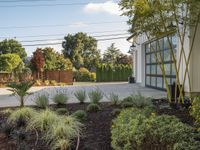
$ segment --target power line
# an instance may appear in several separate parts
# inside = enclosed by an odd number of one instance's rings
[[[23,2],[50,2],[53,1],[51,2],[56,1],[58,0],[1,0],[0,3],[10,3]]]
[[[26,43],[29,42],[27,43],[32,42],[37,42],[50,41],[55,41],[64,40],[64,38],[60,38],[58,39],[47,39],[33,40],[20,41],[18,41],[22,43]],[[97,37],[102,37],[115,36],[127,35],[130,33],[123,33],[119,34],[120,33],[116,34],[111,34],[101,35],[93,36],[91,36],[96,38]]]
[[[49,43],[35,44],[27,45],[23,45],[21,46],[26,47],[39,46],[50,46],[63,44],[61,42],[57,43],[59,42],[55,43]],[[123,36],[123,37],[109,38],[101,39],[97,39],[97,41],[105,41],[112,40],[121,39],[125,39],[129,37],[127,36]]]
[[[85,2],[83,3],[61,3],[57,4],[59,3],[55,4],[40,4],[26,5],[6,5],[0,6],[0,8],[6,8],[21,7],[47,7],[62,6],[79,6],[86,5],[90,2]]]
[[[6,37],[0,37],[0,38],[5,39],[20,38],[25,38],[40,37],[50,37],[59,36],[63,36],[68,34],[70,33],[60,33],[58,34],[47,34],[33,35],[28,35],[20,36]],[[127,29],[121,30],[123,29],[117,29],[119,30],[115,29],[117,30],[112,30],[98,31],[94,31],[90,32],[86,31],[81,31],[81,32],[89,34],[92,34],[105,33],[117,32],[126,31],[127,33]],[[69,34],[75,34],[76,32],[72,33]]]
[[[18,29],[33,28],[42,28],[46,27],[44,28],[49,27],[62,27],[71,26],[75,25],[74,26],[78,25],[78,23],[73,23],[75,24],[59,24],[49,25],[51,24],[47,25],[39,25],[25,26],[8,26],[0,27],[0,29]],[[103,22],[86,22],[83,24],[88,25],[92,25],[103,24],[107,24],[122,23],[127,21],[105,21]]]

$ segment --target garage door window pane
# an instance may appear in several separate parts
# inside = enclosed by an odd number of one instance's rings
[[[151,68],[151,74],[156,75],[156,65],[152,65]]]
[[[150,71],[151,67],[152,66],[148,65],[146,67],[146,74],[150,74],[151,72]]]
[[[146,56],[146,63],[150,63],[150,54],[149,54],[147,55]]]
[[[171,55],[170,50],[165,50],[164,53],[164,61],[170,61],[171,59]]]
[[[156,77],[151,77],[151,86],[156,87]]]
[[[146,84],[150,86],[151,85],[150,82],[150,77],[148,75],[146,78]]]
[[[163,88],[162,85],[162,81],[163,83],[162,77],[157,77],[157,87],[159,88]]]
[[[170,67],[171,69],[171,64],[165,64],[165,71],[166,75],[170,75],[171,71]]]
[[[151,56],[151,63],[156,63],[156,58],[155,53],[152,53]]]
[[[161,70],[160,65],[157,65],[157,75],[162,75],[162,71]]]

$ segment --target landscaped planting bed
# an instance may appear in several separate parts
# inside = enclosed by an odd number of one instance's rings
[[[112,112],[116,109],[120,107],[118,106],[114,106],[109,103],[101,103],[100,105],[101,109],[100,111],[94,112],[87,112],[87,116],[85,120],[82,122],[84,125],[82,134],[80,140],[80,144],[79,149],[82,150],[111,150],[111,132],[112,120],[116,117]],[[36,136],[34,132],[26,132],[24,133],[24,131],[20,129],[19,129],[17,130],[11,132],[13,132],[10,137],[6,137],[6,136],[2,130],[1,129],[0,138],[0,149],[11,150],[15,150],[19,146],[23,147],[25,145],[27,150],[28,149],[47,150],[51,148],[45,144],[47,143],[45,143],[40,137],[36,146],[35,145]],[[174,115],[178,117],[182,121],[191,125],[193,125],[193,123],[194,119],[190,116],[187,110],[178,110],[170,109],[164,108],[166,109],[158,110],[158,114],[163,114]],[[86,104],[70,104],[59,106],[55,105],[51,105],[50,108],[55,111],[60,109],[61,108],[65,109],[67,110],[69,114],[71,114],[78,110],[85,110],[85,112],[88,105],[88,104],[84,103]],[[7,116],[6,115],[1,113],[0,116],[0,122],[2,126],[7,120]],[[21,143],[18,142],[20,142],[15,132],[19,132],[21,131],[24,135],[22,136],[25,136],[20,138],[22,138]],[[32,107],[34,108],[38,110],[40,110],[36,107]],[[16,109],[18,108],[14,108],[12,109]]]

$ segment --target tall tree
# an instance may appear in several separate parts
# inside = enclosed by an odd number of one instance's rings
[[[40,78],[40,74],[42,70],[43,71],[45,63],[44,55],[43,54],[42,49],[38,48],[37,48],[35,52],[33,52],[33,56],[31,61],[32,63],[32,65],[34,69],[37,73],[37,78]]]
[[[65,57],[70,59],[74,67],[78,69],[81,67],[84,67],[90,70],[98,65],[100,60],[100,52],[97,48],[97,40],[92,37],[87,35],[87,34],[80,32],[74,35],[70,34],[69,34],[63,39],[65,40],[62,45],[64,49],[63,48],[63,53]]]
[[[190,77],[189,68],[189,64],[192,52],[194,47],[194,43],[196,35],[200,22],[200,0],[164,0],[166,1],[160,0],[121,0],[120,5],[123,11],[123,15],[128,16],[129,19],[128,24],[132,26],[129,32],[136,34],[142,34],[146,36],[149,41],[153,38],[157,38],[162,35],[166,35],[170,50],[170,54],[172,55],[172,61],[174,62],[174,66],[176,74],[176,80],[178,87],[180,90],[180,96],[177,102],[184,102],[184,98],[182,93],[186,80],[187,76],[189,83],[189,89],[190,97],[192,100],[191,89]],[[173,49],[173,45],[170,41],[170,33],[172,33],[176,30],[178,38],[180,42],[180,52],[178,58],[182,58],[177,61]],[[168,85],[169,85],[166,78],[165,67],[161,54],[155,54],[155,59],[159,62],[165,83],[169,99],[171,102],[171,97]],[[180,81],[179,74],[181,67],[182,62],[184,62],[185,68],[184,77],[183,81]],[[191,31],[189,39],[191,43],[189,49],[185,44],[185,40],[188,36],[188,31]],[[159,43],[157,43],[157,44],[159,48]],[[181,84],[183,85],[181,88]]]
[[[108,64],[112,64],[113,65],[117,63],[117,58],[119,58],[121,53],[119,49],[115,47],[115,45],[113,42],[110,47],[109,46],[103,55],[103,62]]]
[[[26,49],[22,47],[21,43],[20,43],[17,41],[13,39],[6,39],[0,42],[0,54],[4,54],[13,53],[18,54],[23,61],[24,61],[27,56],[27,54],[25,50]]]
[[[117,60],[116,64],[117,63],[118,64],[127,65],[131,65],[132,67],[133,63],[133,59],[131,55],[127,55],[122,53],[117,57],[116,61]]]

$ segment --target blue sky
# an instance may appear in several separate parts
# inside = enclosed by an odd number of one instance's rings
[[[16,37],[16,39],[20,41],[35,40],[43,40],[50,39],[49,41],[37,42],[24,42],[21,44],[26,45],[43,43],[54,43],[61,42],[61,40],[50,40],[53,39],[62,39],[67,33],[86,32],[95,36],[113,34],[122,34],[119,36],[113,36],[116,37],[124,37],[127,30],[128,26],[126,23],[127,18],[120,16],[120,12],[117,5],[117,1],[113,0],[34,0],[26,0],[30,2],[24,2],[25,0],[7,0],[13,2],[1,2],[4,0],[0,0],[0,39],[1,41],[5,37],[11,38]],[[103,52],[111,43],[115,43],[118,48],[125,53],[129,50],[130,43],[127,42],[125,38],[123,39],[104,41],[98,42],[98,48]],[[20,7],[17,5],[45,5],[66,4],[70,3],[86,3],[81,5],[64,5],[40,7]],[[44,46],[33,46],[29,47],[25,47],[29,57],[37,47],[46,47]],[[58,52],[62,49],[61,45],[55,45],[53,46]],[[36,36],[39,35],[48,35],[50,36],[30,37],[20,37],[23,36]],[[16,7],[1,7],[4,6],[14,6]],[[45,26],[47,25],[53,25],[53,27]],[[113,31],[109,32],[102,33],[105,31]],[[104,38],[112,38],[110,37],[101,37]],[[93,33],[95,32],[103,32],[101,33]],[[30,26],[35,26],[31,28]]]

